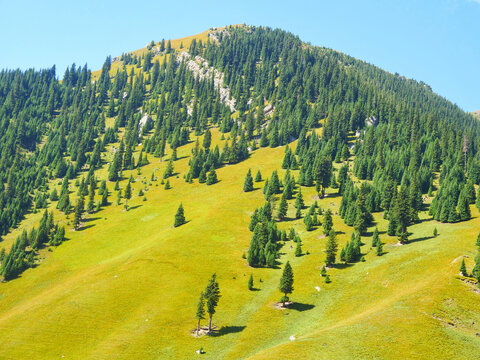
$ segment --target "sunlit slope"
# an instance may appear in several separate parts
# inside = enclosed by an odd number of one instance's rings
[[[277,289],[281,269],[251,269],[241,255],[247,251],[251,236],[248,226],[251,211],[264,203],[263,182],[254,184],[258,189],[250,193],[242,192],[244,177],[249,167],[254,174],[259,169],[265,179],[275,169],[280,169],[285,147],[265,148],[254,151],[249,159],[239,164],[226,166],[217,170],[220,182],[214,185],[188,184],[183,179],[194,142],[179,148],[175,169],[179,177],[169,178],[173,189],[165,190],[158,179],[148,186],[153,170],[159,179],[167,163],[149,156],[150,164],[141,168],[141,174],[130,170],[123,174],[127,180],[131,173],[136,178],[130,212],[122,211],[124,205],[112,205],[90,216],[83,231],[67,231],[68,240],[53,252],[43,251],[46,257],[41,264],[0,287],[0,327],[2,335],[0,358],[65,359],[130,359],[197,358],[196,350],[203,346],[206,359],[271,358],[402,358],[446,358],[467,359],[480,353],[480,300],[473,287],[457,279],[461,255],[468,255],[467,268],[473,267],[474,243],[480,224],[478,211],[472,207],[473,220],[457,224],[440,224],[428,219],[411,227],[413,243],[396,247],[396,239],[385,235],[387,223],[376,213],[386,254],[379,258],[370,249],[371,237],[363,237],[366,261],[346,267],[328,270],[333,283],[326,285],[319,273],[324,257],[323,251],[325,243],[321,228],[307,234],[302,220],[279,222],[279,228],[295,227],[302,239],[305,256],[294,257],[294,244],[288,241],[282,249],[280,262],[291,261],[295,278],[293,300],[298,304],[291,310],[278,310],[272,306],[282,296]],[[189,333],[196,323],[194,317],[198,297],[213,272],[217,273],[222,296],[213,322],[222,329],[221,336],[194,338]],[[341,247],[353,232],[338,216],[333,216]],[[188,224],[173,229],[173,218],[180,201],[184,206]],[[320,207],[338,210],[340,199],[330,189],[329,196],[318,202]],[[314,188],[302,188],[307,207],[314,202]],[[247,291],[247,280],[252,273],[257,291]],[[147,182],[146,202],[136,194]],[[289,204],[289,217],[294,216],[293,199]],[[224,145],[215,130],[214,143]],[[432,235],[435,225],[440,233],[435,239]],[[109,200],[115,202],[116,194],[113,190]],[[119,186],[125,188],[126,179]]]

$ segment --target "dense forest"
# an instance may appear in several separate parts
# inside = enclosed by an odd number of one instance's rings
[[[245,160],[256,148],[284,146],[298,139],[295,149],[287,147],[279,168],[300,171],[297,179],[289,173],[281,180],[275,171],[266,178],[264,189],[266,204],[253,212],[249,228],[252,240],[246,261],[252,266],[275,266],[280,242],[288,237],[300,244],[299,236],[279,231],[275,223],[286,217],[286,200],[295,198],[296,218],[303,217],[307,230],[322,225],[326,235],[332,237],[331,213],[314,206],[305,210],[300,186],[315,187],[319,198],[324,198],[326,188],[334,188],[343,197],[339,215],[357,233],[342,252],[342,262],[360,261],[360,238],[372,223],[372,213],[381,211],[389,222],[388,235],[398,236],[400,243],[408,243],[408,227],[418,220],[418,212],[424,209],[423,195],[435,196],[429,210],[434,219],[443,222],[465,221],[470,218],[469,205],[477,201],[474,185],[480,183],[479,135],[480,127],[478,121],[432,91],[428,85],[386,72],[374,66],[335,51],[306,44],[290,33],[269,28],[240,26],[211,31],[208,41],[192,41],[188,48],[172,49],[170,42],[151,43],[142,54],[125,54],[118,58],[107,57],[98,77],[85,66],[70,65],[60,81],[55,68],[38,71],[2,70],[0,77],[0,233],[5,236],[30,212],[45,211],[40,226],[24,233],[10,250],[0,254],[0,273],[7,281],[34,264],[35,251],[48,243],[57,247],[65,237],[65,229],[57,225],[47,209],[51,203],[67,215],[72,213],[74,230],[79,227],[85,212],[91,213],[111,203],[110,196],[123,171],[142,167],[154,158],[162,159],[169,148],[173,152],[163,177],[166,187],[175,170],[176,148],[196,140],[185,181],[213,185],[218,181],[215,169]],[[224,134],[225,147],[211,146],[211,130],[215,126]],[[250,192],[263,175],[248,172],[243,191]],[[102,157],[110,143],[116,147],[112,162],[106,163]],[[108,168],[107,179],[97,175],[102,166]],[[206,63],[205,71],[195,71],[195,65]],[[122,196],[128,201],[131,196],[128,185]],[[73,182],[78,183],[78,192],[71,192]],[[103,196],[100,202],[94,202],[95,194]],[[51,185],[61,182],[60,192]],[[140,154],[133,156],[140,143]],[[438,177],[439,189],[433,184]]]

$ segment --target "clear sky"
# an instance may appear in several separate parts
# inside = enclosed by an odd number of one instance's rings
[[[107,55],[115,56],[145,46],[150,40],[172,39],[199,33],[211,27],[240,23],[278,27],[292,32],[305,41],[338,50],[386,69],[431,85],[434,91],[454,102],[466,111],[480,110],[480,0],[403,0],[363,1],[359,0],[275,1],[270,2],[258,0],[214,1],[159,0],[155,1],[91,0],[78,1],[60,0],[27,1],[19,0],[0,0],[0,68],[42,68],[57,65],[57,73],[61,78],[67,65],[74,62],[78,65],[88,64],[91,69],[99,69]]]

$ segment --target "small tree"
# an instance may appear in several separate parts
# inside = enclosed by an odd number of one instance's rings
[[[246,176],[243,187],[243,191],[245,192],[249,192],[253,190],[254,189],[253,184],[253,179],[251,175],[251,170],[249,169]]]
[[[379,235],[378,228],[375,228],[372,239],[372,247],[376,247],[379,242]]]
[[[338,245],[336,239],[336,234],[334,230],[330,230],[326,245],[326,251],[325,249],[326,255],[326,259],[325,261],[328,267],[332,266],[335,262],[336,254],[338,249]]]
[[[463,276],[468,276],[467,271],[464,259],[463,257],[462,260],[460,268],[460,274]]]
[[[285,301],[286,303],[289,299],[287,295],[292,293],[294,289],[293,288],[293,281],[294,283],[293,272],[290,264],[288,260],[283,270],[282,276],[280,280],[279,290],[284,294],[284,295],[281,300],[283,306],[285,306]]]
[[[433,231],[433,236],[436,237],[438,236],[438,231],[436,227],[435,227]]]
[[[377,241],[376,251],[376,255],[379,256],[383,255],[383,246],[380,240]]]
[[[323,218],[323,223],[324,233],[325,235],[329,234],[329,233],[333,226],[332,214],[330,209],[327,209],[327,211],[325,211]]]
[[[249,290],[253,290],[254,288],[253,275],[250,275],[248,282],[248,288]]]
[[[84,199],[83,195],[80,195],[75,208],[73,223],[75,231],[76,229],[77,231],[80,224],[84,210]]]
[[[199,336],[200,324],[201,320],[204,319],[205,319],[205,304],[204,293],[202,292],[199,299],[197,307],[196,316],[197,321],[198,319],[197,328],[197,336]]]
[[[301,241],[298,241],[296,247],[295,251],[295,255],[296,257],[300,257],[302,254]]]
[[[206,183],[208,185],[212,185],[218,182],[218,180],[216,172],[213,166],[213,164],[208,174],[208,175]]]
[[[325,283],[331,283],[331,280],[328,274],[325,276]]]
[[[279,220],[282,220],[286,217],[288,209],[288,204],[284,196],[283,198],[283,195],[279,205],[277,216]]]
[[[255,177],[255,182],[261,182],[262,180],[262,176],[260,170],[258,170]]]
[[[125,208],[128,212],[128,200],[130,200],[132,195],[131,186],[130,180],[125,189],[124,196],[125,200]]]
[[[209,320],[208,333],[211,333],[213,315],[215,314],[218,303],[221,296],[220,294],[219,285],[216,279],[216,274],[214,273],[211,278],[205,290],[204,295],[206,302],[207,311],[209,315]]]
[[[323,265],[321,269],[320,274],[322,277],[325,277],[327,274],[325,266]]]
[[[174,227],[177,227],[182,225],[185,224],[185,220],[184,211],[182,203],[181,203],[178,208],[175,216],[174,223]]]

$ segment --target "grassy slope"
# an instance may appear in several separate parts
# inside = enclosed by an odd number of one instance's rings
[[[246,194],[241,191],[247,168],[260,169],[265,177],[280,165],[284,148],[256,150],[246,162],[218,169],[220,182],[212,186],[184,183],[182,176],[186,171],[192,143],[181,148],[175,167],[181,177],[171,179],[173,189],[165,190],[155,182],[146,194],[148,201],[144,202],[137,196],[131,201],[132,210],[123,213],[122,206],[113,205],[90,217],[85,230],[67,233],[69,240],[47,256],[40,266],[26,271],[20,278],[0,285],[0,326],[3,336],[0,358],[28,357],[42,359],[64,357],[74,359],[136,358],[149,359],[170,357],[189,358],[197,355],[193,352],[202,345],[207,352],[205,358],[314,358],[384,357],[397,358],[424,358],[434,354],[444,358],[467,358],[480,350],[480,340],[475,336],[480,322],[478,296],[471,287],[456,279],[461,255],[468,254],[467,265],[473,266],[473,246],[479,224],[478,212],[474,210],[474,219],[466,223],[450,225],[426,221],[412,227],[416,241],[405,246],[394,246],[396,240],[382,234],[387,254],[377,258],[373,252],[366,255],[366,261],[344,269],[329,270],[333,283],[326,285],[319,274],[325,240],[320,238],[321,228],[307,234],[301,221],[280,222],[280,228],[294,226],[301,234],[308,255],[295,259],[290,242],[284,246],[281,261],[291,260],[295,276],[295,291],[292,298],[303,305],[297,310],[278,310],[271,307],[280,297],[277,288],[281,270],[248,268],[241,256],[247,249],[251,235],[247,228],[250,212],[264,201],[261,189]],[[213,323],[227,327],[227,334],[219,337],[195,339],[188,332],[195,326],[194,315],[198,295],[213,272],[217,272],[223,296]],[[153,170],[159,177],[167,163],[151,158],[151,164],[143,168],[139,178],[149,179]],[[184,203],[188,224],[173,229],[173,216],[180,201]],[[351,230],[335,215],[334,222],[342,245],[350,236]],[[319,202],[320,207],[338,209],[340,197],[329,197]],[[248,292],[246,284],[251,273],[260,291]],[[303,188],[306,205],[313,203],[313,189]],[[435,225],[441,234],[436,238],[430,238]],[[386,230],[386,221],[378,219],[380,231]],[[364,252],[368,252],[370,239],[365,239]],[[134,195],[142,185],[139,180],[134,186]],[[291,201],[289,216],[294,215]],[[296,336],[295,342],[287,339],[292,335]]]
[[[280,228],[295,227],[303,239],[303,250],[311,253],[298,259],[293,256],[295,245],[288,241],[282,250],[281,262],[291,261],[295,276],[293,300],[302,305],[296,310],[277,310],[271,306],[281,297],[277,289],[281,269],[250,269],[240,255],[248,249],[251,234],[247,228],[251,211],[264,203],[261,182],[253,193],[242,193],[243,179],[249,167],[254,175],[258,168],[265,177],[280,167],[284,148],[256,150],[247,161],[217,170],[221,182],[210,187],[203,184],[187,184],[181,179],[187,168],[192,143],[179,149],[180,159],[174,164],[180,178],[170,178],[173,189],[165,191],[158,181],[153,182],[146,194],[148,201],[144,202],[137,195],[144,177],[147,184],[153,171],[160,178],[166,163],[152,157],[140,176],[130,171],[138,180],[134,185],[132,210],[123,213],[122,206],[113,205],[89,217],[86,229],[78,232],[67,231],[68,241],[53,251],[41,250],[41,266],[26,271],[20,278],[0,285],[0,327],[2,335],[1,359],[54,359],[63,356],[70,359],[121,359],[196,358],[194,351],[202,346],[208,352],[203,358],[306,358],[471,358],[480,351],[480,340],[475,334],[480,332],[480,302],[474,287],[457,279],[462,254],[467,256],[467,268],[473,267],[474,243],[480,224],[478,211],[472,207],[473,220],[458,224],[440,224],[422,217],[425,221],[412,227],[414,242],[405,246],[395,246],[396,240],[385,235],[387,224],[380,215],[376,216],[386,254],[378,258],[370,248],[371,238],[365,238],[366,262],[328,271],[333,282],[327,285],[319,275],[325,242],[320,229],[306,234],[302,221],[289,221],[278,224]],[[197,339],[188,334],[195,325],[194,315],[198,296],[213,272],[217,272],[223,296],[213,322],[227,333],[221,337]],[[39,221],[41,213],[29,215],[20,228],[5,237],[1,245],[8,249],[16,236]],[[341,247],[349,237],[352,230],[336,215],[334,223]],[[172,228],[174,213],[182,200],[189,223],[176,229]],[[338,209],[340,197],[331,196],[319,202],[320,207]],[[313,202],[313,189],[302,188],[307,207]],[[178,49],[181,41],[187,50],[192,37],[172,41],[172,47]],[[254,274],[255,285],[260,291],[247,291],[247,278]],[[436,238],[430,237],[436,225],[440,235]],[[69,221],[56,211],[56,220]],[[72,183],[71,201],[76,199],[75,188]],[[195,36],[204,40],[209,36],[206,32]],[[110,202],[116,201],[116,192],[111,191]],[[221,143],[218,134],[214,133],[214,143]],[[288,215],[294,216],[292,200]],[[119,63],[112,63],[112,76]],[[112,160],[110,151],[104,161]],[[294,334],[296,341],[288,340]]]

